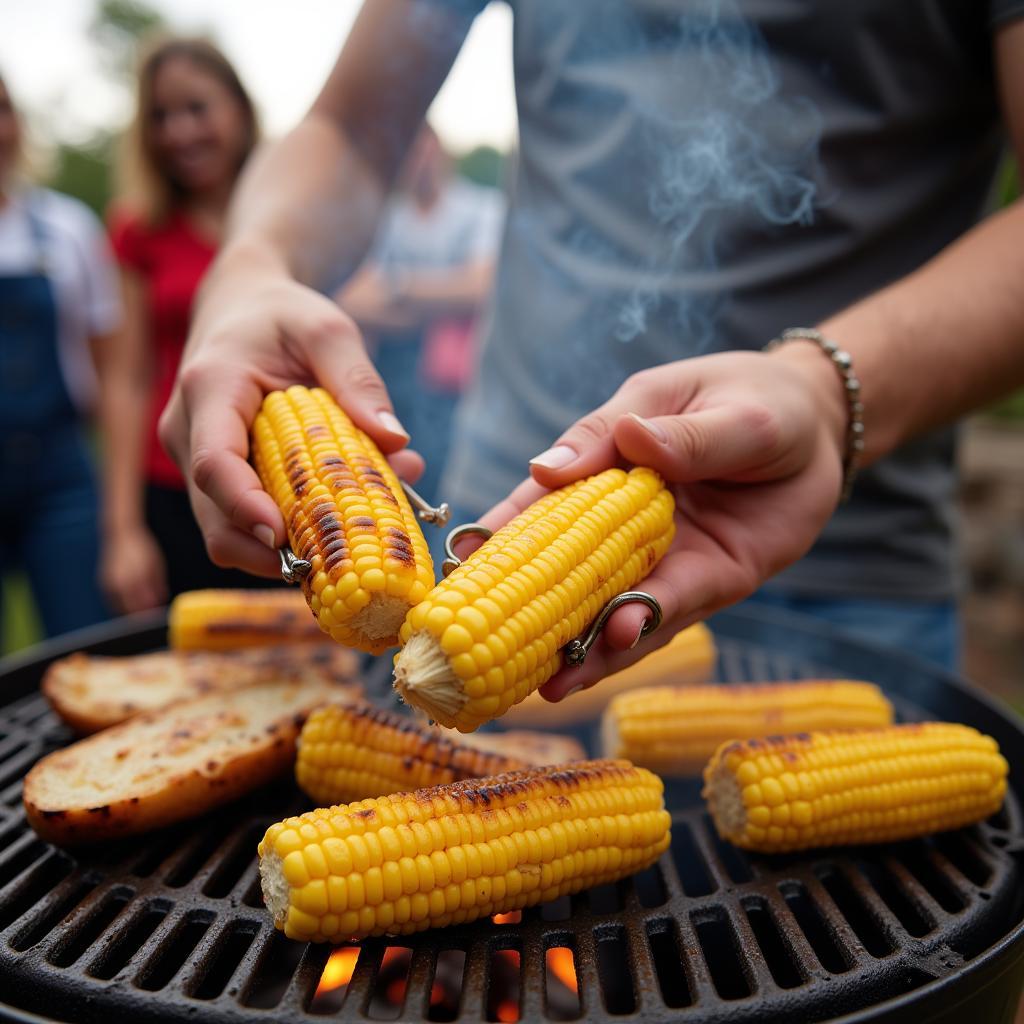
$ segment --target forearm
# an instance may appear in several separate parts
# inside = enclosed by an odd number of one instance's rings
[[[211,281],[224,266],[246,261],[258,267],[281,269],[304,284],[321,285],[329,277],[341,277],[358,265],[370,244],[384,199],[386,187],[342,130],[327,117],[313,110],[283,139],[259,154],[244,174],[231,206],[225,247]]]
[[[143,466],[144,444],[148,408],[147,383],[117,369],[101,382],[99,416],[103,447],[101,526],[105,536],[139,528],[145,524]]]
[[[849,351],[862,386],[866,446],[863,463],[874,461],[920,433],[949,422],[1024,384],[1024,203],[1019,202],[988,219],[914,273],[820,324],[821,330]],[[822,387],[834,387],[837,376],[819,356]]]
[[[441,315],[466,315],[476,313],[486,300],[493,282],[494,266],[493,261],[487,260],[465,265],[451,270],[435,271],[423,270],[400,278],[396,301],[397,306],[413,313],[419,318],[427,319]]]

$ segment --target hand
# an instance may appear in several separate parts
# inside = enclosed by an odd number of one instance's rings
[[[114,610],[122,614],[142,611],[165,604],[168,594],[164,559],[156,540],[146,528],[140,525],[136,528],[116,531],[104,539],[101,551],[99,573],[101,587]]]
[[[550,489],[617,465],[643,465],[657,470],[671,486],[676,500],[676,534],[669,552],[638,588],[650,592],[662,605],[665,623],[649,638],[636,642],[648,612],[639,604],[617,610],[581,668],[562,668],[540,691],[552,702],[627,666],[669,640],[679,630],[752,593],[763,581],[804,555],[830,517],[838,501],[847,409],[837,374],[816,349],[794,342],[771,354],[736,352],[691,359],[646,370],[630,378],[605,405],[576,423],[548,450],[531,461],[532,476],[482,519],[494,530]]]
[[[394,284],[380,269],[370,266],[364,266],[346,282],[345,286],[335,295],[336,302],[362,329],[386,333],[405,332],[415,328],[418,322],[411,310],[404,306],[394,288]]]
[[[237,247],[226,251],[213,270],[203,292],[172,396],[160,420],[160,439],[186,476],[192,506],[212,562],[223,567],[236,567],[271,578],[280,572],[276,548],[286,541],[285,526],[279,510],[248,462],[249,430],[266,393],[296,384],[319,385],[331,393],[352,419],[386,453],[398,452],[410,439],[393,413],[384,385],[368,358],[354,323],[328,299],[291,279],[282,265]],[[403,452],[393,463],[405,478],[414,478],[422,463],[416,454]]]

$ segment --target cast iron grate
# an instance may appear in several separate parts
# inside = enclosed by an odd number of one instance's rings
[[[1020,918],[1021,817],[1013,796],[999,816],[981,826],[929,840],[810,856],[750,857],[718,840],[700,804],[696,783],[673,784],[666,793],[673,812],[673,846],[657,865],[631,879],[523,912],[520,918],[362,944],[349,982],[327,995],[315,995],[331,949],[290,943],[274,931],[262,909],[253,848],[267,823],[305,807],[290,783],[277,784],[207,818],[144,840],[124,841],[94,853],[70,855],[38,841],[27,827],[19,802],[20,777],[37,757],[69,739],[36,693],[10,702],[0,715],[0,1001],[56,1019],[113,1024],[120,1021],[439,1020],[721,1020],[724,1011],[731,1022],[823,1020],[885,1000],[952,973],[1006,934]],[[720,636],[722,677],[732,680],[834,674],[822,666],[795,664],[776,652]],[[556,956],[570,957],[579,995],[554,1000],[551,978]],[[898,706],[904,718],[924,717],[923,707],[904,699]]]

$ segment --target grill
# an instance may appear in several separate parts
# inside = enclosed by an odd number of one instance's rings
[[[666,794],[673,816],[673,846],[659,863],[636,877],[501,919],[399,939],[369,941],[336,959],[348,982],[330,991],[316,991],[332,950],[294,943],[276,934],[262,908],[254,849],[267,823],[306,807],[290,783],[282,782],[195,823],[87,853],[69,855],[34,838],[20,807],[20,779],[38,757],[70,739],[38,694],[38,681],[48,662],[72,648],[130,655],[165,643],[162,619],[123,620],[34,652],[31,660],[9,661],[0,679],[0,953],[0,1019],[124,1022],[363,1020],[624,1020],[706,1022],[921,1021],[997,1024],[1011,1021],[1024,979],[1022,863],[1024,830],[1016,795],[1024,787],[1021,726],[985,697],[924,664],[841,639],[820,627],[781,613],[732,611],[714,620],[722,678],[731,681],[825,675],[869,677],[886,687],[904,720],[938,717],[967,722],[996,736],[1011,762],[1012,792],[1002,813],[976,828],[916,842],[803,856],[752,857],[717,841],[693,783],[671,784]],[[797,664],[773,645],[798,630],[814,658]]]

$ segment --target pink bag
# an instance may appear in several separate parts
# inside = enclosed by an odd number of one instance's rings
[[[472,317],[442,319],[434,322],[426,331],[420,369],[420,375],[425,385],[433,389],[459,394],[464,391],[471,379],[474,370],[475,356],[475,334],[476,320]]]

